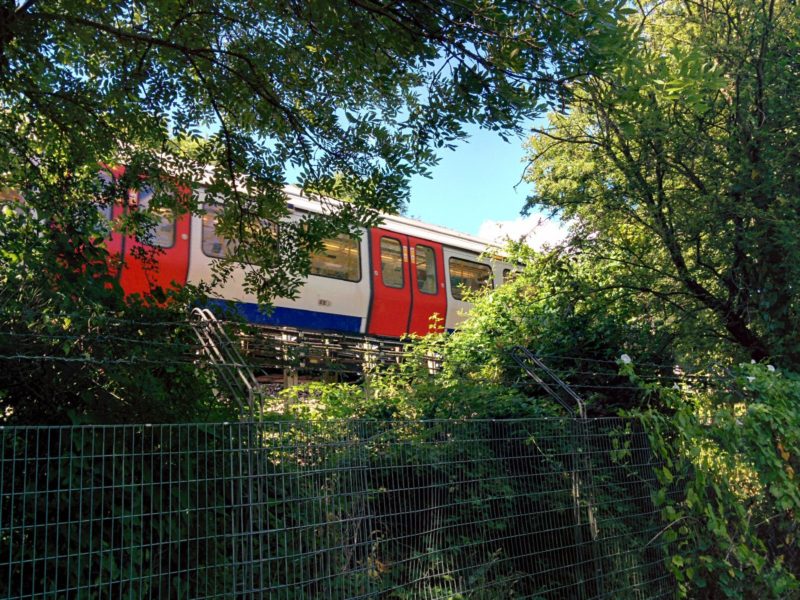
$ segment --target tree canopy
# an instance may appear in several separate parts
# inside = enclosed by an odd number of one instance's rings
[[[623,2],[543,2],[483,1],[375,2],[371,0],[279,2],[97,2],[7,2],[0,9],[0,187],[18,190],[40,215],[69,221],[76,206],[89,202],[109,203],[146,184],[156,188],[153,209],[196,210],[200,184],[226,207],[219,227],[242,242],[221,273],[239,260],[264,267],[248,273],[249,284],[265,303],[276,295],[291,295],[308,265],[308,251],[319,247],[321,238],[370,219],[364,208],[396,211],[406,199],[406,184],[411,174],[424,173],[436,162],[436,149],[453,145],[464,133],[461,125],[474,122],[503,132],[566,96],[570,79],[604,65],[616,33],[615,23]],[[286,211],[282,187],[289,168],[300,172],[300,185],[315,192],[352,198],[338,217],[283,228],[280,244],[259,233],[264,220],[279,221]],[[98,164],[127,166],[124,176],[101,187],[97,181]],[[115,224],[121,230],[142,231],[146,217]]]
[[[566,114],[554,114],[529,142],[531,163],[526,176],[536,186],[527,206],[554,209],[573,224],[567,251],[605,275],[591,293],[612,297],[638,327],[671,334],[682,354],[708,358],[731,355],[761,360],[768,357],[794,369],[800,364],[800,310],[797,289],[800,273],[800,243],[796,234],[800,220],[800,192],[797,169],[800,133],[797,127],[800,86],[797,70],[800,37],[795,4],[778,0],[724,2],[703,0],[646,4],[630,20],[636,27],[632,41],[635,50],[622,56],[614,70],[576,80]]]

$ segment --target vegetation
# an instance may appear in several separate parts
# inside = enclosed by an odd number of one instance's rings
[[[652,410],[641,413],[652,439],[653,447],[664,464],[657,472],[663,488],[654,498],[666,525],[661,533],[672,546],[669,564],[684,596],[692,598],[792,598],[800,596],[798,536],[800,532],[800,489],[796,474],[800,464],[800,376],[777,372],[769,365],[746,364],[736,370],[736,377],[705,392],[689,389],[659,388],[658,392],[674,411],[671,416]]]
[[[620,303],[608,305],[608,297],[583,293],[606,277],[587,267],[580,255],[537,255],[521,248],[517,258],[525,263],[510,283],[474,297],[474,309],[462,330],[450,335],[429,336],[413,342],[410,360],[394,368],[373,373],[366,388],[342,384],[320,384],[284,392],[280,402],[294,418],[325,419],[352,416],[375,418],[497,418],[565,415],[561,408],[526,378],[509,358],[509,351],[518,344],[532,348],[588,401],[590,417],[623,414],[642,421],[649,436],[657,484],[650,499],[661,520],[649,543],[667,551],[664,559],[685,598],[791,598],[800,595],[797,537],[800,532],[800,490],[796,474],[800,466],[800,376],[765,364],[711,364],[704,370],[681,369],[671,347],[674,337],[640,325],[638,306],[622,313]],[[599,502],[621,506],[625,495],[612,485]],[[442,365],[437,371],[430,370],[432,356]]]
[[[108,257],[96,232],[100,216],[93,207],[77,205],[59,221],[43,221],[32,216],[30,209],[4,207],[0,219],[0,323],[0,404],[3,421],[20,423],[111,422],[154,422],[216,418],[232,412],[217,402],[212,394],[213,380],[193,362],[197,344],[192,329],[186,328],[190,291],[171,293],[163,306],[137,298],[124,298],[109,267]]]
[[[652,541],[668,545],[667,563],[686,598],[798,597],[800,362],[798,147],[798,13],[787,0],[667,0],[630,7],[620,2],[537,4],[513,2],[332,2],[224,4],[214,3],[96,6],[64,1],[46,5],[31,1],[0,7],[0,188],[20,192],[26,203],[6,202],[0,222],[0,299],[2,311],[0,397],[7,421],[212,419],[228,413],[215,405],[208,376],[182,356],[194,340],[179,324],[199,289],[125,300],[110,269],[97,208],[121,201],[130,211],[112,227],[145,238],[154,217],[126,205],[128,189],[156,187],[155,209],[198,211],[200,182],[226,206],[220,227],[242,243],[217,269],[224,278],[239,260],[255,264],[247,283],[266,304],[275,295],[291,296],[322,238],[371,221],[373,209],[400,209],[407,179],[435,163],[434,148],[452,145],[468,122],[505,131],[550,106],[561,108],[531,137],[528,178],[535,188],[526,208],[548,208],[571,224],[566,244],[543,254],[512,247],[518,273],[508,284],[475,296],[473,314],[460,332],[417,340],[406,363],[370,373],[364,386],[320,384],[285,391],[277,401],[282,415],[310,421],[354,416],[388,421],[553,416],[560,411],[523,377],[508,355],[517,344],[534,349],[587,399],[591,416],[626,414],[642,420],[649,433],[660,488],[651,499],[663,522]],[[265,220],[279,222],[285,211],[281,190],[287,167],[299,169],[306,190],[349,199],[333,218],[279,226],[280,236],[262,235]],[[402,430],[405,455],[386,454],[400,464],[427,450],[418,431]],[[515,489],[493,485],[479,468],[480,496],[514,497]],[[432,480],[427,470],[411,468],[405,473],[417,488]],[[346,444],[330,465],[352,465]],[[606,505],[622,493],[622,483],[611,480]],[[479,497],[472,506],[476,518],[492,512]],[[117,175],[99,180],[98,164]],[[465,539],[483,543],[479,532],[467,531]],[[291,470],[290,460],[281,460],[272,467]]]
[[[672,546],[670,566],[684,596],[694,598],[798,597],[800,590],[797,546],[799,489],[797,481],[800,391],[797,287],[799,280],[797,230],[800,201],[794,165],[798,146],[796,103],[800,90],[793,72],[799,46],[796,7],[787,1],[722,2],[704,1],[640,4],[632,44],[613,70],[576,81],[567,111],[551,115],[529,142],[531,162],[526,177],[535,186],[526,208],[543,207],[560,215],[572,225],[566,245],[534,261],[543,276],[521,285],[526,294],[515,305],[512,294],[494,292],[504,310],[486,312],[495,323],[499,312],[512,316],[505,334],[487,336],[489,324],[477,328],[483,340],[526,340],[545,353],[590,358],[635,357],[620,363],[634,390],[598,390],[588,362],[577,369],[569,362],[563,375],[594,394],[595,406],[642,407],[629,412],[643,418],[663,466],[658,473],[663,489],[653,498],[662,513],[663,535]]]
[[[294,2],[142,2],[107,4],[66,1],[48,2],[0,2],[0,200],[8,207],[2,219],[3,254],[0,260],[2,359],[7,365],[0,386],[0,398],[10,418],[39,421],[124,416],[131,419],[168,420],[202,414],[184,410],[185,397],[203,401],[208,376],[184,363],[174,374],[155,344],[179,341],[175,354],[182,354],[187,334],[168,327],[155,336],[130,322],[175,320],[196,290],[152,290],[155,298],[126,303],[114,278],[102,274],[104,264],[114,265],[100,240],[109,227],[145,241],[161,215],[201,211],[204,199],[224,204],[217,225],[225,237],[238,240],[230,256],[215,262],[215,276],[222,281],[241,263],[259,265],[247,271],[245,286],[267,307],[275,296],[292,297],[309,267],[309,253],[320,249],[323,239],[374,221],[376,209],[392,211],[402,208],[410,175],[427,174],[439,148],[454,146],[467,122],[506,132],[566,96],[571,77],[603,67],[615,42],[621,0],[594,2],[590,10],[573,0],[553,11],[548,3],[452,1],[383,3],[370,0]],[[290,169],[307,192],[350,199],[330,215],[287,224],[283,185]],[[96,217],[94,209],[122,205],[124,214],[109,225]],[[148,210],[137,207],[130,192],[146,187],[155,191]],[[139,257],[155,265],[159,249],[153,248]],[[265,234],[266,222],[278,223],[278,236]],[[112,318],[128,321],[128,326],[110,325]],[[52,383],[38,392],[28,384]],[[129,349],[120,339],[137,340]]]
[[[641,5],[633,46],[609,72],[576,81],[566,113],[555,115],[531,138],[528,180],[535,185],[528,205],[551,209],[573,224],[567,252],[581,254],[580,263],[605,275],[581,293],[599,296],[620,309],[638,329],[651,328],[659,337],[672,336],[677,353],[707,361],[725,357],[764,360],[796,370],[800,367],[800,326],[796,288],[798,280],[798,190],[796,158],[800,140],[796,125],[800,83],[793,70],[800,42],[796,7],[781,0],[721,2],[701,0],[696,2],[670,1]]]
[[[0,438],[4,480],[3,526],[16,534],[7,538],[2,555],[8,576],[0,579],[0,592],[6,596],[59,594],[70,588],[80,595],[187,596],[225,597],[255,592],[297,600],[325,596],[339,600],[359,597],[477,599],[545,598],[554,595],[590,598],[610,592],[622,600],[641,598],[643,591],[665,591],[663,555],[657,543],[648,549],[650,556],[636,552],[658,529],[650,504],[640,500],[642,466],[628,444],[609,452],[608,436],[623,442],[632,438],[622,419],[593,428],[595,468],[601,469],[609,500],[597,503],[597,518],[603,522],[602,554],[595,554],[585,512],[580,508],[569,474],[584,436],[564,435],[576,422],[554,418],[534,420],[357,421],[352,419],[302,422],[284,420],[248,423],[58,428],[59,435],[40,435],[42,428],[6,428]],[[62,560],[66,554],[82,560]],[[32,461],[40,468],[24,468]]]

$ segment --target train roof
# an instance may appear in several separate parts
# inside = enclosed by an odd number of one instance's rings
[[[381,213],[382,227],[395,232],[420,237],[435,242],[475,252],[481,254],[489,250],[495,255],[502,254],[496,244],[474,236],[444,227],[397,215]],[[301,188],[291,185],[284,188],[291,207],[309,212],[324,213],[335,208],[340,205],[342,201],[326,198],[312,198],[304,194]]]

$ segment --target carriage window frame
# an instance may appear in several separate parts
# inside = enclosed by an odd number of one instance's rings
[[[438,269],[436,253],[434,247],[424,244],[415,244],[415,270],[418,275],[419,271],[419,249],[424,248],[430,251],[433,281],[432,291],[425,291],[419,284],[419,279],[417,275],[417,287],[420,293],[435,296],[439,294]]]
[[[176,243],[177,233],[177,220],[174,211],[167,209],[154,209],[150,208],[150,201],[155,193],[149,186],[145,186],[136,192],[136,206],[137,210],[145,210],[158,219],[159,219],[151,233],[152,241],[142,241],[148,246],[166,249],[170,249],[174,247]],[[162,227],[164,222],[168,222],[171,225],[170,230],[171,235],[169,245],[157,242],[156,240],[160,239],[160,234],[155,233]],[[150,197],[144,202],[141,195],[149,193]]]
[[[384,286],[393,289],[405,289],[405,274],[404,247],[401,241],[393,237],[385,236],[381,236],[380,243],[381,280]],[[384,242],[388,241],[391,244],[396,244],[399,250],[400,270],[400,285],[394,285],[387,283],[386,276],[386,270],[384,267]]]
[[[309,272],[310,276],[318,277],[351,283],[357,283],[361,281],[363,276],[361,262],[361,239],[344,234],[340,234],[334,238],[326,238],[322,240],[323,244],[329,241],[340,239],[347,239],[355,244],[357,272],[357,278],[345,277],[340,277],[312,272],[314,256],[320,253],[315,253],[310,256],[311,264]]]
[[[223,252],[219,255],[206,251],[206,243],[208,239],[206,233],[206,226],[204,222],[205,217],[213,214],[218,215],[222,210],[222,205],[211,203],[203,203],[203,213],[200,224],[201,230],[201,252],[209,258],[221,260],[230,259],[231,255],[235,252],[235,248],[231,254],[227,254],[224,249],[227,249],[228,245],[232,243],[231,241],[217,233],[215,224],[213,227],[214,233],[217,239],[222,241]]]
[[[448,272],[450,283],[450,294],[453,299],[464,302],[468,302],[464,297],[463,287],[461,283],[454,284],[452,270],[454,261],[458,261],[473,266],[478,267],[482,270],[486,270],[488,277],[485,285],[480,287],[488,286],[494,289],[493,277],[493,273],[490,265],[472,260],[466,259],[459,257],[451,256],[448,261]]]

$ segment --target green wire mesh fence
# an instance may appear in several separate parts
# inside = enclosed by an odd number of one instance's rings
[[[665,568],[666,553],[658,511],[651,499],[657,487],[648,439],[637,420],[532,419],[493,421],[349,421],[212,424],[0,428],[0,598],[245,598],[294,599],[419,598],[429,599],[576,598],[650,599],[675,597],[674,585]]]

